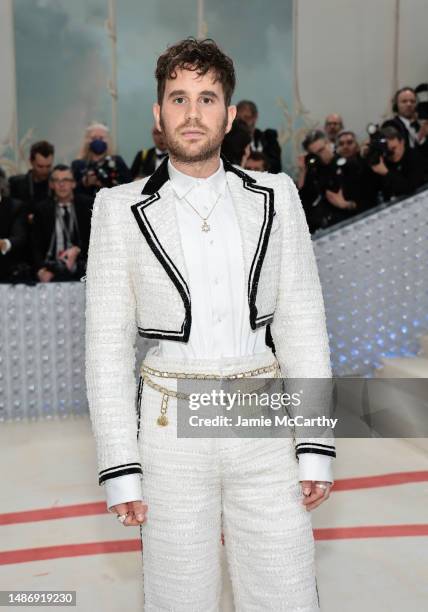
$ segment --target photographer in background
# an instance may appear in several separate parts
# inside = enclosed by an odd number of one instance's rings
[[[99,123],[93,123],[86,130],[84,142],[78,159],[72,162],[72,171],[76,181],[78,191],[90,197],[94,198],[98,190],[103,187],[112,187],[119,184],[126,183],[131,181],[131,174],[125,162],[121,156],[112,154],[112,151],[108,127]]]
[[[306,136],[302,144],[307,154],[299,156],[298,163],[299,172],[297,184],[311,234],[318,229],[327,227],[348,218],[364,209],[365,205],[361,187],[360,173],[359,168],[345,158],[336,155],[332,144],[323,131],[315,129],[310,131]]]
[[[54,146],[50,143],[46,141],[38,141],[31,145],[29,159],[30,169],[26,174],[11,176],[9,180],[10,197],[24,203],[31,222],[34,206],[39,202],[47,198],[49,194],[49,175],[52,169],[54,158]]]
[[[256,104],[249,100],[241,100],[237,105],[237,113],[236,118],[244,122],[248,126],[251,136],[251,151],[263,152],[267,159],[271,173],[278,173],[282,171],[281,154],[281,150],[278,140],[277,131],[273,129],[267,129],[263,131],[256,127],[258,116],[258,110]]]
[[[353,131],[344,129],[338,133],[335,141],[337,154],[341,157],[343,157],[348,161],[352,160],[362,164],[362,159],[360,155],[360,149],[359,144],[357,140],[356,135]]]
[[[403,136],[406,148],[416,149],[426,158],[428,158],[428,118],[422,113],[418,116],[419,107],[424,107],[424,104],[418,105],[417,95],[416,90],[410,87],[403,87],[395,93],[392,103],[392,109],[395,114],[393,118],[387,120],[382,124],[382,128],[391,127],[395,128]]]
[[[31,280],[30,271],[28,265],[25,261],[25,248],[28,232],[28,227],[26,221],[25,210],[25,206],[21,201],[13,199],[9,196],[8,182],[4,171],[0,167],[0,283],[22,282]]]
[[[51,174],[50,185],[53,196],[38,204],[35,210],[32,232],[32,241],[33,261],[37,278],[41,282],[79,280],[85,273],[90,230],[91,214],[91,199],[81,194],[74,194],[76,183],[71,170],[67,165],[56,165]]]
[[[389,126],[371,134],[371,141],[365,157],[372,174],[367,178],[373,185],[372,189],[381,192],[384,202],[396,197],[411,195],[428,180],[425,168],[426,163],[424,159],[416,148],[406,147],[405,137],[399,130]]]
[[[326,117],[324,125],[324,131],[328,139],[329,139],[335,146],[338,134],[344,129],[344,125],[343,120],[340,114],[336,113],[331,113]]]

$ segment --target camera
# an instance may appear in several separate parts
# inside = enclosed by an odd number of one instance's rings
[[[367,163],[371,166],[377,165],[380,162],[381,158],[387,159],[390,155],[387,140],[383,135],[377,124],[371,123],[367,127],[367,132],[369,136],[370,140],[366,156],[365,155]]]
[[[323,193],[327,190],[338,192],[343,186],[343,171],[347,161],[344,157],[336,157],[328,166],[324,165],[315,153],[308,153],[305,157],[305,162],[308,174],[311,175],[312,179],[317,186],[320,193]]]
[[[93,173],[104,187],[112,187],[118,185],[118,173],[115,160],[111,156],[107,156],[99,161],[90,161],[84,171],[83,176]]]

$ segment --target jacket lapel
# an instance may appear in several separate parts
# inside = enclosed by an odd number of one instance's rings
[[[256,305],[257,290],[261,269],[268,245],[274,213],[274,194],[272,188],[262,186],[258,182],[243,171],[233,166],[223,158],[229,186],[241,231],[244,264],[247,281],[247,294],[250,311],[250,322],[252,329],[262,326],[269,315],[259,317]]]
[[[190,333],[191,317],[191,302],[188,278],[181,241],[178,222],[173,193],[169,180],[167,165],[168,158],[166,158],[145,185],[142,192],[143,199],[130,207],[141,231],[154,254],[179,292],[185,308],[186,317],[181,330],[177,337],[183,341],[187,341]]]

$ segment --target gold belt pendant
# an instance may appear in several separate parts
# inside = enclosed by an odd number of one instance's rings
[[[174,397],[178,399],[189,399],[189,395],[171,390],[156,383],[150,379],[149,374],[164,378],[215,379],[231,379],[231,380],[256,376],[273,371],[276,377],[280,377],[280,370],[278,362],[276,360],[273,364],[263,367],[248,371],[240,372],[228,375],[204,374],[160,371],[144,365],[141,366],[141,374],[144,380],[149,386],[162,394],[162,399],[160,413],[157,419],[157,424],[163,427],[168,425],[169,421],[167,415],[168,403],[169,397]]]

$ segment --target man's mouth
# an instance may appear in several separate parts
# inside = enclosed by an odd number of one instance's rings
[[[182,136],[187,139],[199,138],[203,136],[204,136],[204,132],[200,130],[190,129],[188,129],[181,132]]]

